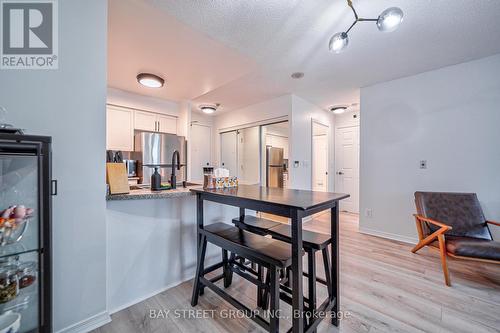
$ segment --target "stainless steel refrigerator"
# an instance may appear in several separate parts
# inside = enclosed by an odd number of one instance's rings
[[[134,156],[139,162],[138,173],[140,183],[145,184],[150,184],[151,176],[154,171],[153,166],[158,166],[162,178],[162,182],[167,182],[170,180],[172,157],[174,150],[179,151],[180,155],[181,170],[176,170],[177,182],[179,183],[186,180],[186,142],[185,137],[179,136],[172,134],[167,134],[147,132],[138,132],[135,133],[135,147]]]
[[[274,187],[283,188],[284,180],[284,161],[283,157],[284,149],[268,146],[266,148],[266,187]]]

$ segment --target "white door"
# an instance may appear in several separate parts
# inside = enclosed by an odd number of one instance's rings
[[[221,166],[229,170],[230,176],[239,176],[238,171],[238,167],[237,162],[238,158],[237,147],[238,143],[237,136],[237,131],[233,131],[220,134],[221,140]]]
[[[134,121],[134,114],[133,110],[112,106],[107,106],[106,133],[106,150],[111,150],[134,151],[134,127],[133,129]]]
[[[211,153],[212,131],[211,127],[203,125],[197,124],[192,124],[191,129],[191,175],[191,181],[196,182],[203,182],[203,167],[211,164]]]
[[[313,191],[321,191],[326,192],[328,189],[328,135],[314,135],[313,138],[313,148],[313,182],[312,187]]]
[[[134,128],[137,130],[142,130],[147,131],[156,132],[158,127],[157,118],[156,114],[152,113],[139,111],[135,111],[135,123]]]
[[[158,118],[158,131],[162,133],[177,134],[177,118],[168,116],[158,115],[157,120]]]
[[[355,213],[359,213],[359,126],[352,126],[354,127],[336,128],[335,153],[335,160],[336,170],[335,183],[336,187],[335,192],[346,193],[350,195],[350,197],[341,201],[340,204],[340,209],[344,211]]]

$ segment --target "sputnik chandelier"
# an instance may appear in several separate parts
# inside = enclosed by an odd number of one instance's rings
[[[359,17],[352,3],[352,0],[347,0],[348,5],[352,10],[354,14],[355,20],[347,30],[347,31],[334,34],[331,38],[329,42],[329,48],[331,52],[338,53],[342,52],[349,44],[349,39],[348,34],[353,27],[359,22],[376,22],[377,28],[382,32],[391,32],[396,30],[403,21],[403,12],[400,8],[396,7],[392,7],[385,10],[380,14],[378,18],[374,19],[370,19],[364,18]]]

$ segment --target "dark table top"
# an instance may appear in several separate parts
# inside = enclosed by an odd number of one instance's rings
[[[203,193],[220,196],[225,196],[268,203],[304,210],[312,209],[323,204],[341,200],[349,197],[348,194],[302,190],[298,190],[278,188],[269,188],[256,185],[240,185],[235,188],[216,189],[212,190],[200,188],[191,189],[192,192],[199,193]]]

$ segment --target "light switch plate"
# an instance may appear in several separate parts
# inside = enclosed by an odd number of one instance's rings
[[[421,160],[419,164],[421,170],[422,169],[427,169],[427,161],[425,160]]]

